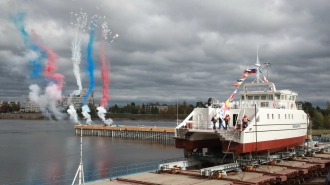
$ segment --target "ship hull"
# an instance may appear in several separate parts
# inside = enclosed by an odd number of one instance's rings
[[[192,150],[194,149],[201,148],[213,148],[220,147],[222,146],[222,142],[217,138],[215,139],[197,140],[192,141],[190,140],[180,139],[176,139],[175,142],[175,147],[178,148],[184,148]]]
[[[288,138],[284,139],[272,140],[256,142],[248,143],[244,143],[244,144],[232,142],[230,143],[226,141],[225,140],[222,144],[224,153],[225,152],[229,152],[234,151],[237,153],[247,153],[254,152],[257,150],[259,152],[267,151],[272,152],[286,151],[288,148],[292,148],[301,145],[305,142],[306,136],[299,136],[301,137]]]

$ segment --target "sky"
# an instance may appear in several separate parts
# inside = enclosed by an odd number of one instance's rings
[[[25,13],[24,24],[27,33],[32,35],[33,29],[47,47],[52,49],[58,56],[56,62],[59,72],[65,76],[62,95],[68,95],[78,88],[73,71],[73,64],[71,58],[71,44],[77,32],[73,24],[81,11],[88,13],[88,24],[94,14],[99,17],[95,31],[93,50],[95,86],[93,90],[96,103],[100,101],[102,94],[101,64],[99,50],[99,46],[102,39],[101,24],[106,21],[113,35],[120,35],[115,40],[107,39],[104,45],[104,53],[110,68],[109,75],[111,79],[109,86],[109,106],[122,105],[133,102],[137,104],[152,102],[172,104],[185,101],[194,105],[198,101],[206,102],[209,97],[225,101],[237,87],[231,86],[240,78],[243,71],[255,64],[257,56],[257,44],[260,63],[272,63],[268,70],[268,79],[276,85],[277,90],[289,89],[298,93],[297,101],[309,101],[315,106],[326,107],[326,102],[330,100],[329,96],[330,84],[330,1],[322,0],[317,1],[299,0],[286,1],[278,0],[219,1],[215,0],[168,0],[164,1],[144,0],[133,1],[123,0],[0,0],[0,100],[24,102],[24,96],[29,94],[31,84],[46,86],[45,80],[29,77],[32,70],[28,62],[31,57],[31,53],[24,43],[24,39],[10,17],[21,13]],[[81,47],[82,59],[80,66],[82,83],[82,88],[88,88],[89,82],[86,71],[87,61],[87,47],[89,39],[89,31],[88,26],[83,34]],[[244,82],[252,82],[255,76],[251,74]],[[263,73],[267,75],[267,69],[263,68]]]

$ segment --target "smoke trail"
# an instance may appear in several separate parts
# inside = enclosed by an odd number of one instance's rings
[[[49,48],[44,45],[38,35],[32,30],[32,38],[40,48],[42,48],[46,53],[48,57],[47,64],[45,67],[44,74],[50,81],[45,91],[45,94],[39,97],[38,101],[37,101],[40,106],[40,107],[45,106],[58,120],[62,119],[63,117],[62,113],[56,108],[56,102],[57,100],[61,100],[62,96],[62,89],[64,85],[64,77],[63,75],[58,73],[53,73],[57,70],[56,61],[57,57],[58,57],[56,53],[55,53]],[[36,97],[37,94],[32,95]],[[56,83],[53,82],[55,81]]]
[[[91,93],[93,89],[95,84],[94,79],[94,71],[95,67],[93,58],[92,53],[93,49],[94,35],[96,25],[93,21],[91,24],[91,28],[90,37],[87,49],[87,60],[88,64],[87,69],[87,76],[89,79],[89,85],[88,90],[84,97],[83,101],[83,105],[86,105],[86,102],[88,97]]]
[[[76,35],[74,39],[71,44],[72,56],[73,68],[73,72],[75,76],[77,82],[78,88],[78,90],[76,90],[71,94],[74,95],[79,95],[82,89],[81,79],[80,74],[80,70],[79,66],[81,61],[81,49],[82,31],[83,33],[87,22],[87,14],[82,12],[80,12],[80,17],[77,18],[76,29]]]
[[[110,81],[109,74],[110,69],[110,65],[107,64],[106,58],[104,52],[104,40],[101,40],[100,45],[100,57],[102,65],[101,74],[101,75],[103,82],[103,94],[100,102],[100,106],[105,107],[108,105],[108,100],[110,99],[108,87]]]
[[[101,76],[103,81],[103,94],[100,102],[100,106],[97,108],[98,112],[98,116],[102,119],[105,124],[110,125],[111,125],[113,121],[109,118],[108,120],[105,119],[106,109],[103,107],[106,107],[108,104],[108,100],[110,99],[109,92],[109,88],[110,76],[109,78],[110,65],[107,64],[107,62],[104,51],[104,42],[107,38],[107,34],[111,31],[109,30],[106,22],[105,21],[102,25],[102,34],[103,38],[100,43],[100,55],[102,66],[101,72]],[[118,35],[114,36],[117,37],[118,37]]]
[[[31,67],[32,67],[32,72],[28,75],[31,77],[36,78],[40,78],[42,75],[42,71],[43,67],[42,62],[45,57],[45,53],[44,52],[41,48],[34,44],[29,35],[26,31],[24,25],[24,20],[25,14],[23,13],[19,13],[15,16],[10,16],[10,18],[14,23],[16,27],[19,31],[23,38],[24,43],[26,48],[36,53],[38,57],[32,59],[28,62]]]
[[[111,126],[113,122],[113,120],[111,118],[107,119],[105,117],[106,112],[107,112],[105,108],[101,106],[100,105],[97,109],[98,111],[98,115],[100,118],[104,123],[105,124],[109,126]]]
[[[89,115],[90,110],[88,106],[89,105],[83,105],[82,108],[82,113],[85,119],[86,119],[86,123],[87,125],[91,125],[93,122],[91,119],[90,113]]]
[[[77,124],[81,124],[79,120],[78,121],[78,116],[76,110],[75,110],[73,105],[72,104],[68,107],[70,108],[66,111],[70,114],[70,119],[74,121],[73,122]]]
[[[92,124],[87,122],[91,122],[91,116],[89,115],[90,109],[89,109],[87,104],[86,103],[88,98],[92,91],[94,87],[94,68],[95,70],[94,62],[92,54],[93,48],[94,34],[96,26],[95,21],[94,21],[92,22],[91,23],[91,28],[90,37],[87,49],[87,60],[88,64],[87,69],[87,76],[89,79],[89,85],[88,90],[84,96],[82,105],[83,103],[82,113],[84,117],[86,120],[86,124]]]
[[[78,95],[81,93],[82,87],[80,72],[80,68],[79,67],[81,60],[81,46],[82,34],[86,25],[87,21],[87,14],[81,11],[80,13],[80,17],[77,18],[76,29],[76,33],[75,37],[72,41],[71,46],[72,56],[73,68],[73,72],[77,82],[78,88],[78,90],[73,91],[73,92],[70,96],[68,101],[70,105],[69,109],[67,111],[70,115],[70,119],[74,121],[74,123],[76,123],[81,124],[78,120],[78,116],[71,101],[73,95]]]

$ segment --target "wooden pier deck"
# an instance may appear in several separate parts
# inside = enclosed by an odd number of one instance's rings
[[[122,126],[124,125],[117,126],[113,126],[91,125],[75,125],[74,127],[76,134],[76,135],[80,135],[82,131],[82,136],[94,136],[105,137],[122,138],[138,140],[148,141],[167,144],[170,145],[174,145],[174,128],[166,127],[148,127],[126,126]]]

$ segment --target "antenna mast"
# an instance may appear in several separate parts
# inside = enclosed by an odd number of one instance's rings
[[[73,185],[75,184],[75,181],[78,174],[79,172],[79,185],[81,185],[83,183],[85,185],[84,176],[83,168],[82,155],[82,128],[81,126],[80,136],[81,136],[80,140],[81,138],[80,147],[80,164],[77,171],[73,181],[72,184]]]

